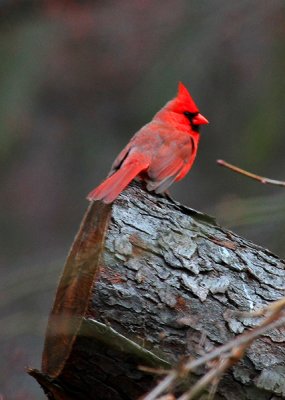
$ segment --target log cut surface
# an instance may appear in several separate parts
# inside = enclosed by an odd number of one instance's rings
[[[135,183],[130,186],[111,207],[93,203],[88,210],[67,261],[50,318],[43,357],[42,371],[29,371],[44,388],[50,399],[104,399],[133,400],[141,396],[155,384],[157,377],[138,370],[137,365],[166,368],[176,364],[185,356],[196,358],[231,339],[236,335],[257,324],[259,320],[236,316],[233,311],[252,311],[284,296],[285,280],[284,262],[269,251],[258,246],[221,227],[211,218],[163,197],[158,197],[148,193]],[[215,399],[234,400],[266,400],[285,397],[285,333],[284,328],[270,332],[254,342],[241,362],[234,367],[220,382]],[[193,382],[206,371],[202,369],[191,376]]]

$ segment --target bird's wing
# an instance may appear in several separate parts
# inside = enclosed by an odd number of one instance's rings
[[[153,158],[148,170],[148,175],[149,179],[147,183],[147,188],[150,190],[155,190],[156,193],[160,193],[166,190],[176,179],[187,166],[191,158],[194,148],[194,143],[190,136],[182,139],[169,141],[163,143]]]

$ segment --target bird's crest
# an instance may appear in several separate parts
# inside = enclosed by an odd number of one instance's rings
[[[185,110],[185,111],[194,112],[198,112],[199,110],[186,87],[185,87],[183,83],[179,82],[178,87],[178,91],[177,95],[175,99],[178,105],[186,109]]]

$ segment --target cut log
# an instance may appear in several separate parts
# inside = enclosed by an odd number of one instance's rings
[[[111,206],[96,201],[89,206],[67,260],[49,319],[43,356],[42,371],[32,369],[28,372],[37,379],[51,400],[88,400],[93,399],[134,400],[146,393],[159,378],[155,375],[139,370],[138,365],[167,369],[176,364],[185,356],[196,358],[218,345],[225,343],[246,329],[256,325],[258,321],[233,315],[232,311],[252,311],[284,296],[285,280],[285,263],[269,251],[258,246],[219,226],[211,217],[181,205],[171,200],[148,193],[137,183],[133,183]],[[270,400],[273,395],[285,397],[285,341],[284,330],[280,329],[269,333],[254,342],[241,362],[234,367],[220,382],[215,399],[236,400]],[[204,371],[200,370],[191,376],[193,383]]]

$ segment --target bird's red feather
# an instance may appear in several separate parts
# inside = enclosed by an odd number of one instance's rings
[[[117,197],[134,178],[139,175],[144,179],[148,190],[152,190],[158,193],[165,191],[173,182],[181,179],[185,176],[192,166],[196,156],[200,136],[198,130],[198,126],[209,122],[199,112],[198,108],[185,86],[180,82],[178,86],[178,91],[177,96],[166,104],[154,117],[152,121],[139,130],[119,155],[114,162],[108,178],[90,193],[87,198],[91,201],[96,200],[101,200],[106,203],[112,203]]]

